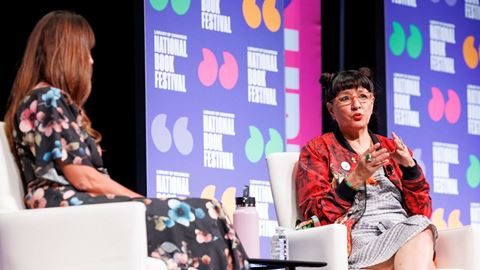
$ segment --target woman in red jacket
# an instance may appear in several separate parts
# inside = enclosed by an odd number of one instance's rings
[[[411,152],[400,138],[394,132],[391,139],[371,133],[367,127],[374,108],[374,88],[369,69],[365,69],[345,71],[337,74],[322,74],[321,83],[325,92],[327,109],[337,126],[334,132],[327,133],[315,138],[305,145],[301,151],[296,180],[298,202],[305,219],[314,215],[319,218],[321,224],[341,223],[347,225],[348,235],[349,269],[434,269],[433,261],[434,243],[437,236],[436,228],[429,219],[432,210],[428,184],[420,167],[413,158]]]

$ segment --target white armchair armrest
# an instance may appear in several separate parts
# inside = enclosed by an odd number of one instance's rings
[[[317,269],[326,270],[348,270],[347,246],[346,229],[345,225],[336,224],[332,224],[301,230],[286,231],[286,235],[288,242],[289,254],[289,258],[293,260],[320,261],[327,262],[328,266]]]
[[[145,218],[145,206],[138,202],[123,202],[69,207],[64,208],[60,207],[43,209],[25,210],[0,214],[0,270],[23,270],[28,269],[75,270],[79,269],[101,270],[111,269],[120,270],[147,269],[147,244]],[[165,265],[159,261],[159,265]]]
[[[294,231],[287,231],[286,234],[289,245],[289,258],[295,260],[323,261],[328,263],[327,267],[320,269],[327,270],[348,270],[348,265],[346,235],[346,227],[338,224],[333,224],[309,229]],[[459,228],[439,230],[439,237],[436,243],[436,247],[437,257],[436,261],[438,269],[445,269],[480,270],[480,264],[478,256],[474,256],[480,249],[480,226],[476,225],[472,225]]]
[[[440,268],[458,268],[466,270],[480,270],[480,262],[479,257],[473,254],[478,254],[480,247],[480,225],[471,225],[458,228],[439,230],[439,236],[436,243],[437,265]]]

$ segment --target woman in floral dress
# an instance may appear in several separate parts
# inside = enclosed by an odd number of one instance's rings
[[[126,188],[111,179],[103,166],[102,151],[99,145],[101,135],[93,129],[83,107],[90,93],[93,61],[90,52],[94,45],[95,40],[93,32],[88,22],[81,16],[72,12],[62,11],[53,11],[44,16],[37,24],[30,35],[21,65],[18,72],[12,89],[9,108],[5,117],[5,127],[11,148],[16,156],[26,189],[25,203],[28,208],[61,207],[136,200],[144,203],[147,207],[146,218],[149,256],[164,260],[169,269],[248,269],[247,257],[221,207],[216,201],[196,198],[179,198],[149,199]]]

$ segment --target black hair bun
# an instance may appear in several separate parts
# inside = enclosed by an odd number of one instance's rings
[[[370,79],[371,80],[372,80],[373,74],[373,73],[370,68],[366,67],[362,67],[358,69],[358,73],[359,72]]]
[[[319,81],[322,85],[323,87],[327,87],[332,84],[332,82],[336,74],[332,73],[322,73],[321,77]]]

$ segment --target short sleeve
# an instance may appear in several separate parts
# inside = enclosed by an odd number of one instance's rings
[[[26,106],[29,111],[28,115],[21,111],[20,118],[19,129],[23,136],[23,143],[28,145],[32,153],[35,171],[35,176],[47,179],[55,180],[51,170],[55,167],[55,160],[60,159],[63,163],[70,164],[81,164],[93,167],[90,157],[91,154],[87,142],[88,135],[81,126],[81,116],[78,110],[59,88],[50,88],[39,93]],[[54,171],[55,176],[58,173]]]

